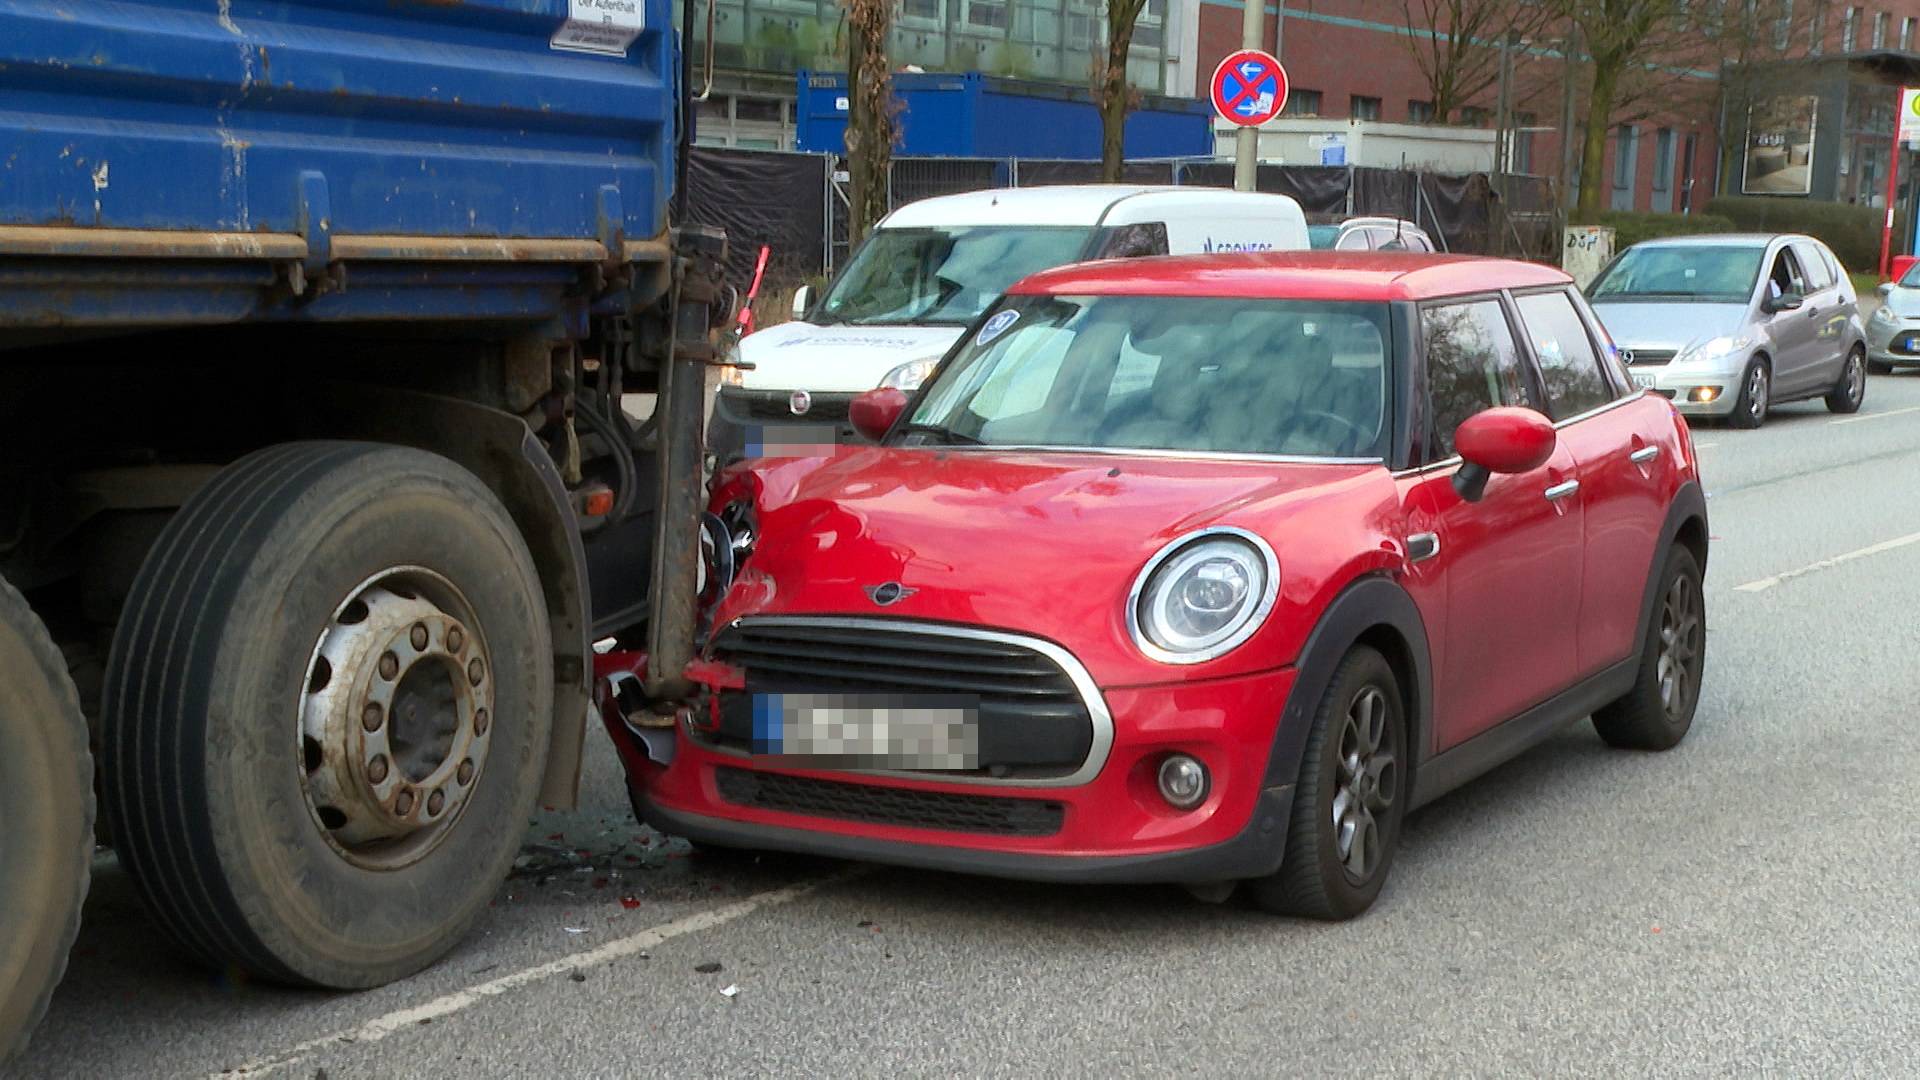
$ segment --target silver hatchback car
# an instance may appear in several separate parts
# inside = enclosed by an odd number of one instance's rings
[[[1881,284],[1878,289],[1880,302],[1867,324],[1869,339],[1869,370],[1875,373],[1889,373],[1896,367],[1920,367],[1920,263],[1915,263],[1895,282]]]
[[[1649,241],[1630,247],[1605,268],[1586,289],[1587,296],[1614,341],[1636,384],[1672,399],[1683,414],[1728,419],[1735,427],[1759,427],[1774,404],[1822,396],[1833,412],[1855,413],[1864,399],[1866,380],[1865,332],[1851,282],[1826,244],[1802,235],[1707,235]]]

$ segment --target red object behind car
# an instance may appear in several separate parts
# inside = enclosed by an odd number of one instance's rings
[[[718,482],[709,527],[733,572],[716,583],[698,707],[684,713],[668,765],[648,764],[621,724],[638,808],[655,827],[717,845],[793,850],[1030,878],[1095,881],[1249,882],[1267,907],[1329,918],[1363,911],[1385,881],[1404,813],[1589,713],[1610,744],[1664,749],[1686,734],[1698,696],[1704,645],[1705,508],[1687,430],[1665,399],[1635,391],[1566,276],[1531,264],[1458,258],[1306,253],[1149,260],[1056,269],[1023,281],[964,338],[910,404],[876,400],[862,407],[885,444],[741,465]]]

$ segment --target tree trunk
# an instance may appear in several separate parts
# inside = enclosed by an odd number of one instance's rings
[[[845,0],[848,13],[849,67],[849,119],[845,137],[849,178],[849,243],[857,245],[888,210],[888,178],[895,131],[890,74],[884,51],[893,0]]]
[[[1608,186],[1605,165],[1606,142],[1620,73],[1625,60],[1620,55],[1594,56],[1579,172],[1580,184],[1573,220],[1580,224],[1596,224],[1603,208],[1602,197]]]
[[[1124,126],[1131,102],[1126,70],[1135,20],[1144,3],[1134,3],[1127,0],[1110,0],[1110,12],[1107,54],[1102,69],[1098,96],[1102,128],[1102,181],[1110,183],[1120,182],[1123,177],[1124,153]]]
[[[862,76],[865,54],[863,35],[856,30],[849,34],[848,99],[849,105],[848,122],[844,140],[848,156],[849,204],[849,240],[850,250],[861,242],[873,222],[866,220],[865,209],[868,205],[869,169],[866,163],[866,144],[871,125],[864,107]]]

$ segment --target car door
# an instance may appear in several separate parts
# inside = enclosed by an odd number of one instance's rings
[[[1791,245],[1806,283],[1806,319],[1814,325],[1815,349],[1811,360],[1810,381],[1814,389],[1828,389],[1839,382],[1849,342],[1847,330],[1852,313],[1831,265],[1811,239],[1794,240]]]
[[[1756,306],[1756,316],[1765,327],[1772,345],[1771,353],[1773,394],[1776,400],[1801,395],[1815,380],[1819,349],[1816,324],[1809,318],[1804,304],[1800,309],[1768,313],[1760,306]],[[1776,246],[1767,274],[1760,281],[1760,302],[1788,293],[1805,295],[1806,281],[1789,244],[1783,242]]]
[[[1575,297],[1560,288],[1517,294],[1514,302],[1545,391],[1547,412],[1555,421],[1560,447],[1573,456],[1583,539],[1582,569],[1578,592],[1566,608],[1576,642],[1575,680],[1590,676],[1636,653],[1640,606],[1662,528],[1677,446],[1672,445],[1671,407],[1663,398],[1630,391],[1630,381],[1604,347],[1604,338]]]
[[[1498,404],[1540,408],[1540,394],[1519,349],[1508,309],[1497,295],[1426,304],[1420,314],[1425,416],[1415,465],[1397,478],[1408,531],[1409,570],[1406,583],[1427,624],[1434,673],[1435,751],[1455,746],[1547,699],[1571,682],[1577,652],[1568,611],[1578,597],[1581,571],[1581,518],[1578,501],[1568,497],[1576,469],[1572,453],[1559,447],[1544,465],[1526,474],[1492,476],[1479,502],[1465,502],[1451,484],[1461,464],[1452,447],[1453,432],[1468,416]]]

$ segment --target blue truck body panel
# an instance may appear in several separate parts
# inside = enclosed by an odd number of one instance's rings
[[[668,0],[639,0],[646,26],[623,57],[561,50],[549,43],[568,15],[568,0],[299,0],[98,0],[83,4],[0,0],[0,325],[220,322],[254,319],[519,318],[557,315],[555,281],[591,241],[617,261],[629,242],[655,239],[665,230],[679,128],[678,51]],[[346,274],[344,287],[304,304],[271,294],[268,267],[291,256],[313,275],[324,273],[343,237],[577,242],[534,254],[497,243],[491,255],[401,244],[361,244],[357,252],[389,269]],[[233,234],[279,239],[255,252],[233,241]],[[124,236],[118,230],[159,231],[162,239]],[[549,265],[504,265],[521,258]],[[224,248],[206,234],[228,234]]]
[[[975,72],[962,74],[906,73],[894,75],[894,90],[901,103],[902,142],[895,152],[902,156],[1098,160],[1101,134],[1098,112],[1088,91],[1080,88],[1003,79]],[[1150,97],[1128,115],[1125,132],[1127,156],[1132,159],[1212,156],[1214,147],[1210,106],[1198,100]],[[801,71],[797,81],[797,146],[804,152],[843,152],[847,119],[845,74]]]

